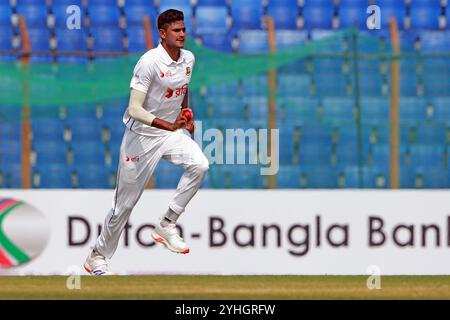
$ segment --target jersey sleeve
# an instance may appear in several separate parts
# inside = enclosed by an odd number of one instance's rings
[[[153,80],[154,73],[153,69],[153,65],[149,59],[140,59],[136,65],[133,74],[133,76],[130,83],[130,87],[134,89],[142,92],[146,94]]]

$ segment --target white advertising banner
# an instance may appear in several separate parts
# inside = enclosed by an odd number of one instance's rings
[[[386,190],[200,190],[179,220],[182,235],[192,250],[188,255],[174,254],[152,240],[150,233],[152,228],[166,210],[173,191],[165,190],[146,190],[137,204],[123,233],[117,250],[110,262],[110,269],[119,274],[248,274],[351,275],[372,273],[405,275],[420,274],[427,275],[450,274],[450,192],[446,190],[421,191],[405,190],[394,191]],[[84,260],[95,240],[112,203],[114,190],[0,190],[0,275],[37,274],[67,274],[82,269]]]

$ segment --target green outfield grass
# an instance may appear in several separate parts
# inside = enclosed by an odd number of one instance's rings
[[[20,277],[0,276],[0,299],[255,299],[259,300],[264,299],[450,299],[450,276],[382,276],[381,281],[381,289],[375,290],[369,290],[366,285],[367,276],[173,276],[164,275],[160,276],[121,276],[99,277],[81,276],[81,289],[68,290],[66,286],[67,277],[59,276],[26,276]]]

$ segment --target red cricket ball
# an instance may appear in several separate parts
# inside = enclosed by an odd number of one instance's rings
[[[186,108],[182,110],[182,116],[184,116],[185,117],[187,121],[191,121],[193,117],[193,113],[190,108]]]

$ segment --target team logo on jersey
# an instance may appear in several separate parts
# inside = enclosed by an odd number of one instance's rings
[[[11,268],[31,261],[40,255],[45,248],[49,237],[50,229],[48,222],[43,214],[35,208],[28,204],[19,200],[8,198],[0,198],[0,268]]]
[[[191,68],[190,67],[186,67],[186,74],[188,77],[191,73]]]

